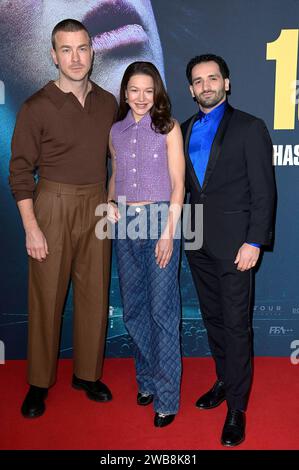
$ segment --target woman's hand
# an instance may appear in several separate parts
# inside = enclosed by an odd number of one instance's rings
[[[156,245],[155,250],[156,263],[158,264],[160,268],[165,268],[168,264],[171,258],[173,251],[173,238],[168,235],[162,234]]]
[[[117,205],[113,202],[108,202],[107,218],[110,222],[114,224],[120,220],[120,214]]]

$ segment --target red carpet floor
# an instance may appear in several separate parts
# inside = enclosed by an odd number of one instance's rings
[[[182,399],[180,412],[173,423],[165,428],[158,429],[153,426],[154,413],[151,406],[141,407],[136,405],[136,391],[134,365],[132,359],[106,359],[105,364],[103,381],[108,384],[114,395],[113,401],[105,404],[92,402],[86,398],[85,393],[71,388],[72,362],[68,360],[60,361],[57,384],[50,390],[45,415],[35,420],[25,420],[20,413],[20,407],[27,389],[25,380],[26,366],[25,361],[9,361],[4,365],[0,365],[1,386],[0,391],[0,449],[86,449],[109,450],[117,449],[168,450],[196,450],[223,449],[219,440],[226,413],[225,403],[213,410],[205,411],[198,410],[194,405],[197,398],[211,386],[214,380],[214,367],[211,359],[189,358],[183,361]],[[298,421],[299,417],[299,366],[292,365],[288,358],[269,358],[255,358],[254,381],[247,416],[246,440],[237,449],[299,449]]]

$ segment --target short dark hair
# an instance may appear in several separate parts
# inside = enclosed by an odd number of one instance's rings
[[[201,63],[213,61],[217,63],[219,67],[223,79],[229,78],[230,74],[229,68],[228,67],[224,59],[221,57],[214,54],[204,54],[202,55],[196,56],[189,61],[186,68],[186,75],[190,85],[192,85],[192,71],[195,66]]]
[[[53,49],[55,50],[56,45],[55,44],[55,37],[56,33],[60,31],[69,32],[75,32],[83,30],[87,33],[88,37],[89,37],[90,45],[92,44],[92,41],[89,33],[85,26],[80,22],[74,19],[66,19],[61,21],[54,27],[54,28],[52,32],[51,39]]]
[[[135,75],[146,75],[152,77],[154,84],[154,103],[150,111],[152,122],[152,127],[157,133],[166,134],[172,130],[174,126],[174,122],[171,116],[171,104],[160,74],[158,70],[154,64],[150,62],[141,61],[137,61],[130,64],[125,71],[121,82],[120,93],[120,99],[117,120],[123,120],[127,114],[130,108],[126,101],[126,91],[128,83],[131,77]]]

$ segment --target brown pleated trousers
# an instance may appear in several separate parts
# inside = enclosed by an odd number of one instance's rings
[[[49,387],[55,382],[61,325],[62,312],[70,279],[72,280],[74,305],[73,314],[73,352],[74,374],[84,380],[95,381],[101,376],[107,320],[108,300],[108,289],[110,274],[110,255],[111,243],[109,239],[100,240],[96,237],[95,227],[100,218],[95,216],[95,210],[98,205],[107,201],[107,196],[104,183],[88,185],[77,185],[62,184],[42,179],[38,183],[34,204],[34,209],[38,223],[46,238],[50,255],[42,262],[30,258],[29,266],[28,375],[29,384],[41,387]]]

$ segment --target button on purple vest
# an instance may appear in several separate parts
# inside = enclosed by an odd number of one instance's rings
[[[130,109],[124,120],[115,123],[112,127],[111,133],[112,143],[116,156],[115,198],[122,196],[126,196],[128,202],[149,201],[169,201],[171,194],[171,184],[168,167],[166,136],[165,134],[156,133],[151,127],[151,118],[149,112],[136,124]]]

